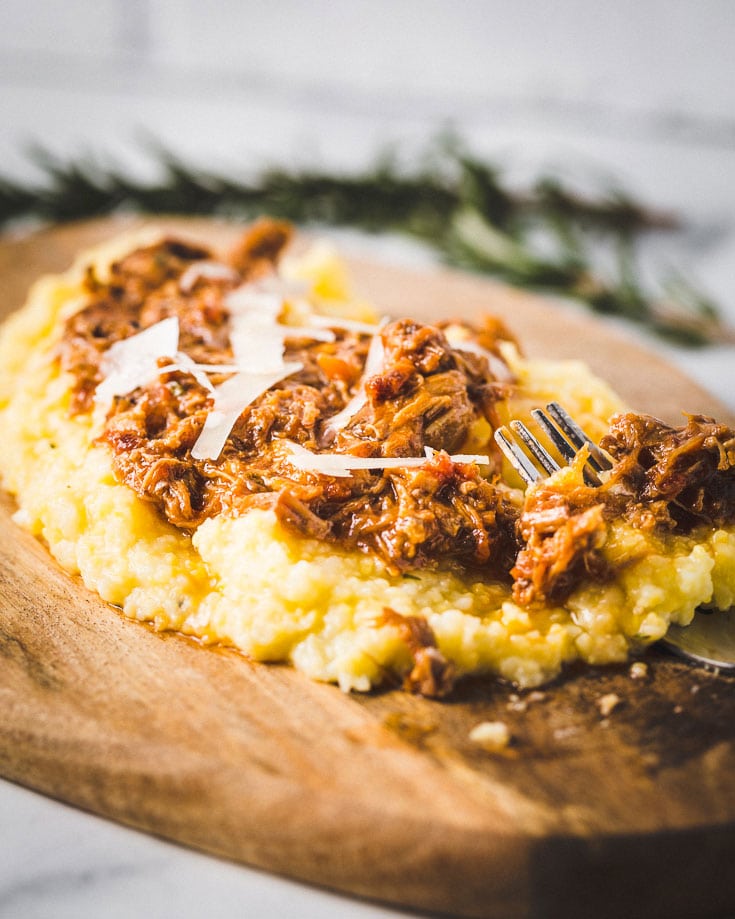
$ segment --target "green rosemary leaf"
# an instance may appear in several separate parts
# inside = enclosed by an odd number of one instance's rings
[[[554,216],[563,220],[571,220],[582,224],[589,229],[595,228],[604,231],[614,228],[616,232],[628,234],[651,229],[672,230],[678,228],[678,221],[672,213],[655,212],[642,206],[620,190],[613,190],[595,200],[586,199],[565,188],[558,179],[546,175],[535,183],[533,205],[534,209],[548,217]]]
[[[452,235],[448,242],[448,253],[467,267],[495,274],[518,285],[565,291],[575,282],[581,267],[574,261],[564,258],[553,260],[537,256],[529,246],[494,227],[476,210],[466,208],[456,214],[451,225]]]
[[[22,217],[32,212],[35,204],[35,194],[33,189],[22,187],[7,179],[0,177],[0,219],[4,225],[17,218]]]
[[[701,346],[714,341],[723,344],[735,344],[735,335],[732,329],[724,327],[720,320],[716,305],[699,291],[677,271],[673,271],[662,281],[662,295],[652,305],[653,328],[660,334],[675,343],[693,346]]]

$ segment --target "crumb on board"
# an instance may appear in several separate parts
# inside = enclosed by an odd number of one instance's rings
[[[528,707],[527,701],[522,699],[517,698],[514,700],[512,699],[508,702],[506,707],[508,711],[515,712],[525,712]]]
[[[554,741],[563,742],[579,733],[578,727],[571,725],[566,725],[561,727],[554,729],[552,734]]]
[[[622,700],[616,693],[609,693],[602,696],[596,700],[596,704],[603,718],[607,718],[613,711],[617,707],[621,704]]]
[[[640,661],[636,661],[631,664],[629,672],[631,679],[638,680],[646,678],[648,674],[648,665],[644,662]]]
[[[507,710],[512,712],[519,713],[525,712],[531,704],[537,703],[546,699],[546,693],[541,691],[534,690],[523,697],[516,693],[511,693],[508,698],[509,700],[506,706]]]
[[[476,725],[469,733],[469,739],[474,743],[481,747],[488,752],[502,752],[510,745],[511,735],[507,725],[501,721],[485,721]]]

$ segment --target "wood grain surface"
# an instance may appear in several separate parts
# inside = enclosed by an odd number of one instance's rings
[[[254,664],[234,651],[205,649],[180,635],[158,634],[123,617],[58,568],[43,546],[11,522],[12,500],[0,498],[0,775],[89,810],[188,845],[305,881],[422,911],[503,919],[550,917],[732,917],[735,893],[735,679],[686,665],[652,649],[646,678],[632,681],[627,668],[573,669],[540,696],[514,695],[512,688],[490,680],[465,680],[449,701],[435,702],[392,691],[357,696],[311,682],[288,667]],[[500,312],[535,355],[585,356],[634,406],[675,420],[682,409],[724,414],[711,396],[625,338],[589,318],[480,279],[444,271],[414,273],[390,266],[353,262],[358,289],[387,312],[425,317]],[[0,242],[4,314],[21,305],[28,284],[42,272],[66,268],[77,250],[120,231],[119,223],[107,220],[43,231],[29,238]],[[514,742],[504,756],[487,754],[469,741],[469,730],[482,720],[505,720]],[[237,230],[208,222],[165,222],[226,244]],[[612,691],[623,701],[604,719],[596,702]]]

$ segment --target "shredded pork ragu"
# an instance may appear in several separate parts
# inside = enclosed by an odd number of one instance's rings
[[[272,507],[286,525],[302,534],[379,554],[395,573],[440,562],[479,567],[504,577],[516,552],[515,530],[518,508],[513,489],[481,475],[476,465],[453,463],[448,456],[465,445],[477,420],[492,417],[493,407],[508,385],[495,379],[484,356],[450,346],[442,329],[401,319],[382,328],[380,372],[363,377],[372,335],[334,327],[334,341],[315,341],[294,326],[285,342],[284,360],[300,364],[302,369],[267,391],[241,413],[217,459],[194,460],[190,454],[212,406],[212,395],[188,373],[177,370],[160,374],[157,381],[114,400],[101,439],[111,447],[115,474],[175,525],[191,531],[213,514],[240,514],[253,507]],[[226,296],[240,284],[272,273],[288,235],[281,224],[262,221],[246,235],[227,264],[237,272],[196,271],[192,266],[214,258],[208,250],[188,247],[171,240],[135,252],[112,266],[109,284],[103,284],[90,272],[87,279],[89,304],[68,321],[60,353],[62,367],[75,375],[73,410],[88,411],[101,378],[101,356],[110,345],[172,315],[180,318],[180,350],[201,364],[216,365],[233,363]],[[426,446],[439,452],[420,469],[362,470],[345,479],[294,469],[287,441],[310,449],[375,458],[422,456]],[[483,334],[482,347],[495,349],[503,328],[493,323],[480,333],[468,326],[463,330],[474,343]],[[359,408],[334,431],[329,424],[350,402],[358,385],[365,391]],[[215,373],[210,378],[215,385],[228,377]],[[178,281],[186,271],[184,291]]]
[[[735,433],[710,419],[693,415],[681,429],[630,412],[615,419],[602,444],[615,462],[602,487],[586,486],[582,474],[559,482],[556,476],[531,488],[524,499],[492,470],[498,459],[490,446],[497,408],[514,383],[497,345],[511,336],[495,319],[478,329],[464,323],[424,324],[401,318],[381,328],[379,371],[365,373],[372,335],[334,326],[334,341],[317,340],[293,326],[285,340],[284,359],[302,368],[271,388],[241,412],[218,458],[194,460],[191,453],[212,407],[212,393],[181,368],[160,374],[157,381],[113,400],[101,438],[111,449],[115,474],[175,526],[191,531],[214,514],[240,514],[257,507],[271,507],[286,526],[302,535],[377,554],[395,574],[426,566],[450,566],[514,582],[514,599],[523,604],[562,602],[582,581],[615,577],[603,553],[610,521],[622,517],[638,528],[686,532],[698,525],[719,526],[735,522]],[[170,239],[135,251],[113,265],[104,283],[91,268],[86,276],[87,305],[67,321],[59,353],[62,368],[74,376],[72,412],[90,412],[102,375],[101,360],[108,347],[170,316],[179,317],[179,350],[202,365],[233,364],[227,295],[242,284],[273,274],[291,231],[284,223],[262,220],[247,233],[223,266],[209,250]],[[298,470],[292,462],[289,441],[309,450],[375,458],[423,456],[426,446],[438,452],[416,468],[360,470],[345,478]],[[416,661],[410,680],[424,691],[432,681],[444,685],[428,633],[386,614],[404,633]],[[481,451],[491,455],[490,470],[450,460],[474,438],[479,422],[486,429]],[[469,341],[468,350],[447,340],[450,325]],[[210,372],[210,382],[216,386],[229,376]]]
[[[390,607],[385,607],[376,625],[390,625],[397,628],[413,660],[413,666],[404,679],[404,689],[430,697],[440,698],[449,694],[454,686],[456,671],[454,666],[438,649],[435,636],[427,621],[422,617],[401,615]]]

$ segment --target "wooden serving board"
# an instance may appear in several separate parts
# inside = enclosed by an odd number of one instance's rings
[[[233,651],[204,649],[180,635],[158,634],[123,617],[58,568],[41,545],[11,523],[12,500],[0,500],[0,775],[110,818],[204,850],[312,883],[420,910],[483,917],[723,917],[733,914],[735,886],[735,679],[691,667],[654,650],[647,657],[648,677],[632,681],[627,667],[573,670],[521,710],[511,688],[487,679],[462,683],[450,701],[435,702],[397,692],[346,696],[334,687],[311,682],[288,667],[254,664]],[[447,271],[412,272],[383,265],[353,264],[359,290],[386,311],[424,317],[501,313],[534,354],[585,357],[638,408],[676,419],[682,408],[726,415],[713,399],[665,363],[593,320],[486,281]],[[44,231],[26,239],[0,242],[4,313],[21,304],[28,284],[43,271],[65,268],[77,250],[120,231],[120,223],[106,220]],[[482,720],[504,720],[515,740],[505,756],[486,754],[467,738],[472,727]],[[227,242],[238,231],[208,222],[165,221],[167,225]],[[596,702],[613,691],[623,702],[604,720]]]

